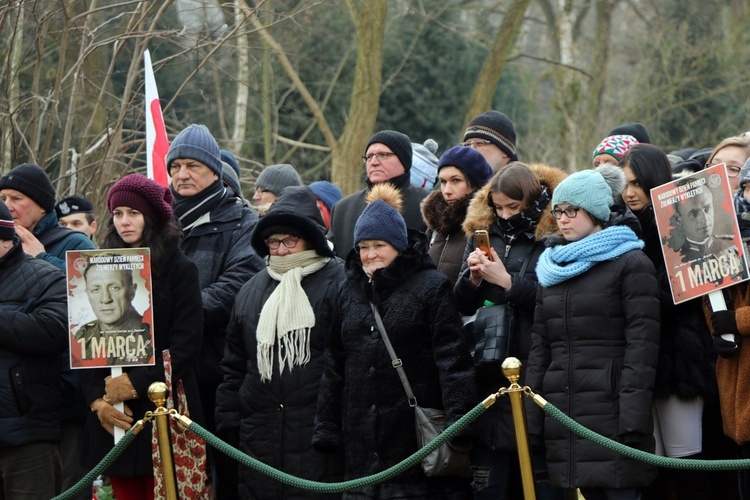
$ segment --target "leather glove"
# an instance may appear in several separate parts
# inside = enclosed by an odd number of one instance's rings
[[[92,411],[96,412],[100,422],[107,432],[114,436],[114,426],[125,430],[129,430],[133,421],[132,412],[128,406],[124,404],[124,413],[117,410],[110,404],[100,398],[94,401],[91,406]]]
[[[735,316],[735,311],[731,310],[727,310],[723,311],[716,311],[711,313],[711,320],[714,330],[714,336],[728,333],[731,334],[739,334]]]
[[[739,347],[738,342],[740,337],[737,335],[733,335],[734,341],[726,340],[719,335],[715,335],[713,338],[713,343],[716,350],[719,355],[724,358],[728,358],[735,354]]]
[[[137,399],[138,395],[131,382],[127,373],[121,375],[113,378],[109,376],[105,378],[105,395],[102,400],[111,405],[130,400]]]

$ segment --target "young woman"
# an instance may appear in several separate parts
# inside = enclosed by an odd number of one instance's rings
[[[268,267],[254,276],[239,292],[231,315],[227,336],[227,348],[222,364],[224,379],[217,392],[216,426],[222,437],[243,451],[267,464],[298,477],[325,482],[339,481],[343,475],[343,454],[321,454],[312,448],[311,441],[319,388],[324,366],[324,350],[336,301],[339,284],[344,278],[343,262],[336,258],[327,243],[323,222],[311,188],[291,186],[284,189],[255,228],[250,242],[259,256],[268,258]],[[289,487],[247,468],[241,468],[232,498],[310,498],[310,492]]]
[[[589,170],[574,173],[557,186],[552,198],[552,211],[562,236],[547,239],[550,246],[541,255],[536,269],[539,285],[526,383],[573,419],[599,434],[649,452],[654,450],[653,427],[651,408],[659,338],[659,290],[653,264],[641,250],[643,243],[627,226],[608,226],[613,199],[611,190],[599,173]],[[533,403],[528,405],[531,436],[544,436],[550,480],[558,488],[579,488],[587,500],[612,498],[640,499],[639,490],[653,480],[656,470],[653,466],[624,457],[576,436],[553,419],[546,417]]]
[[[80,370],[85,396],[91,410],[86,424],[84,465],[90,468],[96,465],[113,446],[112,433],[115,426],[126,430],[147,411],[155,410],[153,405],[146,393],[151,383],[164,380],[163,349],[170,351],[173,385],[182,380],[192,419],[202,421],[200,400],[193,370],[198,361],[202,337],[203,319],[197,267],[178,248],[181,232],[178,224],[173,218],[171,191],[139,174],[131,174],[118,181],[108,192],[107,207],[112,216],[102,247],[107,249],[149,247],[151,258],[152,281],[154,348],[155,366],[124,367],[122,376],[109,378],[109,370],[96,369]],[[116,497],[120,500],[154,499],[151,432],[142,432],[107,471]],[[113,404],[125,402],[125,413],[118,411]]]
[[[750,156],[750,134],[741,134],[743,135],[729,137],[721,141],[714,149],[708,159],[706,164],[706,168],[722,163],[726,164],[727,172],[731,188],[733,193],[737,191],[740,179],[739,174],[745,162]]]
[[[353,236],[356,247],[349,253],[346,263],[346,280],[341,284],[326,354],[326,366],[321,384],[313,443],[320,450],[343,450],[345,454],[345,479],[354,479],[380,472],[400,462],[417,451],[415,416],[376,323],[371,304],[377,308],[396,354],[403,362],[403,368],[420,406],[445,410],[447,423],[453,423],[478,402],[473,383],[474,373],[472,362],[465,347],[458,313],[449,280],[437,271],[426,251],[425,237],[414,231],[407,237],[406,224],[395,206],[400,206],[400,194],[390,182],[375,185],[367,197],[370,202],[356,222]],[[391,480],[344,494],[344,498],[405,498],[464,499],[470,492],[468,479],[456,476],[428,478],[420,467],[413,467]]]
[[[462,225],[466,217],[469,204],[475,191],[485,185],[492,175],[492,170],[480,152],[470,147],[456,146],[446,151],[439,160],[437,168],[441,191],[433,191],[421,203],[422,215],[427,225],[430,244],[429,254],[435,263],[439,271],[443,273],[455,284],[463,262],[463,255],[466,244],[466,238],[462,231]]]
[[[555,232],[557,227],[549,209],[549,202],[555,188],[567,175],[561,170],[543,165],[528,166],[514,161],[502,169],[472,199],[463,227],[468,243],[465,248],[462,271],[454,289],[462,315],[471,315],[487,301],[497,304],[506,304],[511,308],[514,318],[512,335],[518,340],[507,353],[526,361],[530,347],[537,280],[534,270],[539,256],[543,252],[542,238]],[[476,424],[482,436],[472,452],[472,462],[475,472],[474,482],[475,498],[505,499],[513,488],[510,478],[519,476],[510,472],[517,462],[515,436],[508,398],[501,398]],[[477,370],[477,384],[480,395],[487,395],[508,384],[498,366]],[[481,229],[489,232],[492,255],[487,255],[475,245],[474,232]],[[538,484],[539,497],[548,497],[549,485]],[[535,464],[540,468],[544,465],[542,460]],[[520,272],[526,262],[525,272]]]

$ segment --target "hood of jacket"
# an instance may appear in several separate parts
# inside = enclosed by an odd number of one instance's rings
[[[421,203],[420,208],[427,227],[436,233],[445,236],[460,231],[467,214],[468,208],[471,202],[473,194],[465,197],[450,205],[444,198],[441,192],[438,190],[430,193]]]
[[[475,193],[469,206],[466,218],[462,227],[467,238],[473,237],[475,231],[479,229],[488,230],[495,220],[495,212],[487,203],[489,195],[489,182]],[[543,185],[547,186],[551,195],[556,187],[569,175],[562,170],[545,164],[532,164],[528,166]],[[534,239],[539,240],[547,236],[557,233],[558,229],[557,224],[549,210],[545,209],[536,227]]]

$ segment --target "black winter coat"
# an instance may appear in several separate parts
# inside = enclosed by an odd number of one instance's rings
[[[659,338],[659,292],[653,265],[641,250],[631,250],[612,260],[599,263],[584,273],[550,287],[539,286],[526,383],[567,415],[592,431],[653,454],[654,444],[651,407]],[[655,478],[656,468],[607,450],[592,442],[578,437],[550,417],[546,417],[536,405],[527,403],[531,435],[544,435],[550,479],[555,488],[636,488],[648,485]]]
[[[338,286],[344,277],[343,261],[334,258],[317,272],[303,278],[302,284],[315,314],[316,320],[310,336],[310,362],[280,375],[278,362],[274,362],[274,372],[271,381],[262,382],[258,371],[256,330],[262,308],[279,283],[270,277],[267,270],[263,270],[243,286],[236,300],[227,334],[227,347],[222,366],[225,376],[217,394],[216,422],[219,432],[239,449],[266,464],[295,476],[316,481],[330,482],[340,481],[343,476],[343,454],[322,454],[313,449],[311,442],[319,387],[325,364],[324,351],[336,302]],[[287,486],[247,468],[240,468],[239,498],[289,499],[310,497],[311,493]]]
[[[0,261],[0,447],[4,448],[36,442],[56,442],[60,440],[60,416],[59,412],[61,376],[59,357],[67,347],[67,297],[64,274],[53,265],[25,254],[20,241],[15,237],[13,247]]]
[[[202,337],[203,314],[198,283],[198,271],[194,263],[176,249],[173,255],[167,260],[168,267],[157,274],[153,269],[152,284],[155,344],[155,366],[123,367],[123,373],[127,373],[140,398],[125,403],[133,412],[134,421],[143,418],[145,412],[155,410],[155,406],[148,398],[148,388],[151,383],[164,380],[162,350],[170,349],[173,382],[182,379],[184,386],[192,420],[202,424],[204,419],[195,374],[195,367],[199,360]],[[108,475],[119,477],[131,477],[136,475],[153,474],[150,424],[136,438],[107,471]],[[84,453],[83,465],[92,469],[113,446],[113,438],[100,423],[96,413],[89,411],[83,444]],[[105,377],[111,373],[108,369],[81,369],[81,380],[88,405],[105,394]]]
[[[347,278],[341,287],[326,355],[326,368],[321,385],[313,444],[320,449],[332,450],[345,449],[346,479],[360,478],[385,470],[413,454],[417,449],[414,414],[376,324],[370,305],[370,300],[377,306],[396,354],[403,360],[403,366],[420,406],[445,409],[448,423],[454,422],[479,403],[473,385],[474,372],[472,361],[464,344],[457,309],[448,279],[437,271],[426,252],[424,235],[410,232],[411,244],[386,268],[376,271],[371,284],[362,268],[358,253],[353,250],[347,258]],[[465,498],[468,479],[456,477],[427,478],[420,467],[415,467],[388,481],[345,494],[345,498]]]

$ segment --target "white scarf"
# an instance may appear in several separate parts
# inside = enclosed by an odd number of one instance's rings
[[[310,361],[310,331],[315,325],[315,314],[308,298],[301,284],[302,278],[316,272],[324,267],[331,258],[319,256],[313,249],[281,257],[272,255],[269,259],[268,270],[269,275],[280,283],[271,294],[262,309],[256,331],[257,345],[257,360],[261,381],[270,381],[273,373],[273,350],[278,338],[279,345],[278,350],[279,371],[281,374],[288,365],[290,371],[294,365],[301,366]]]

